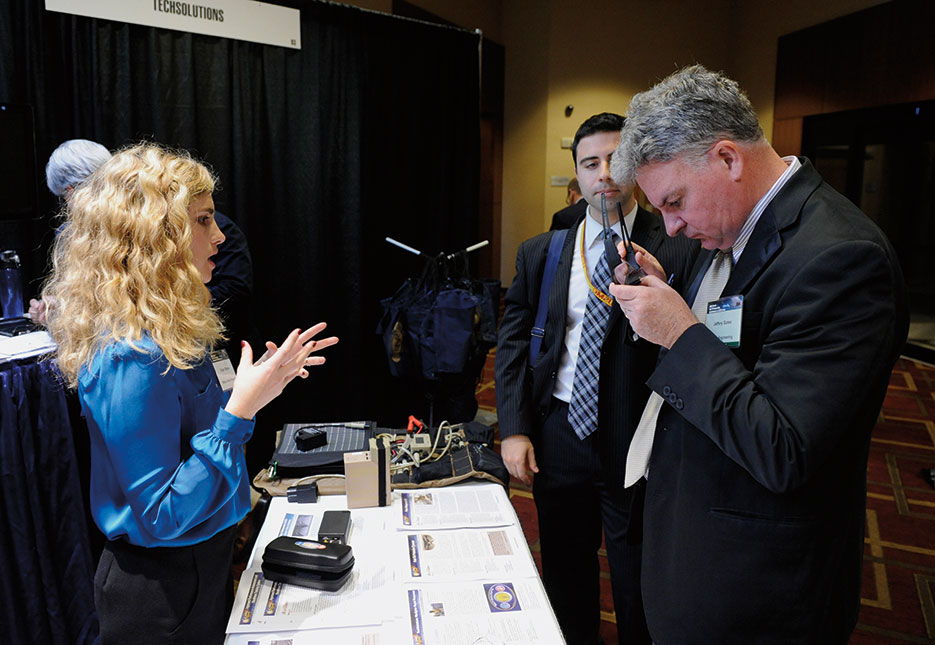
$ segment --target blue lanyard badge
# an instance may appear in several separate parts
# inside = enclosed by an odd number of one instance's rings
[[[742,295],[724,297],[707,304],[706,327],[720,339],[727,346],[733,348],[739,347],[740,343],[743,297]]]

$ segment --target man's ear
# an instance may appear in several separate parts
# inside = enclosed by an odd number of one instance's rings
[[[742,175],[744,162],[742,151],[733,141],[724,139],[717,142],[712,148],[711,153],[716,159],[718,163],[724,164],[729,176],[732,181],[739,181]]]

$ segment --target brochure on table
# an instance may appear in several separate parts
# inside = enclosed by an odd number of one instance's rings
[[[348,543],[354,549],[355,565],[351,580],[338,592],[325,592],[266,580],[260,571],[264,546],[280,534],[316,539],[322,514],[326,510],[347,508],[345,496],[322,496],[315,504],[295,504],[281,497],[273,498],[247,568],[241,577],[229,626],[228,645],[276,645],[329,642],[338,645],[371,645],[411,643],[415,645],[518,645],[562,642],[561,635],[510,501],[498,484],[479,483],[465,486],[394,491],[391,507],[353,509]]]

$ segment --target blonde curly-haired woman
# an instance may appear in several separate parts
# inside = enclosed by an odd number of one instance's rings
[[[91,510],[96,523],[108,540],[95,575],[95,596],[103,643],[222,643],[232,598],[230,570],[234,526],[250,510],[249,485],[242,445],[252,436],[254,416],[295,377],[307,377],[307,367],[325,362],[309,354],[338,342],[336,337],[313,341],[326,324],[292,332],[279,347],[268,341],[266,354],[254,363],[251,347],[246,342],[232,386],[224,378],[224,364],[209,352],[224,333],[205,286],[214,266],[211,259],[224,239],[214,220],[214,176],[191,156],[150,143],[120,150],[75,191],[68,204],[66,222],[55,242],[52,273],[43,292],[55,303],[48,314],[48,329],[58,344],[57,365],[71,387],[76,387],[91,438]]]

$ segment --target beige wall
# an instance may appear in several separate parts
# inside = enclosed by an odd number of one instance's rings
[[[624,113],[632,95],[685,64],[699,62],[722,69],[730,53],[719,28],[729,19],[729,0],[696,0],[691,3],[693,20],[685,20],[686,3],[678,0],[656,0],[652,2],[593,0],[555,0],[540,2],[507,0],[504,5],[504,32],[506,52],[506,90],[502,230],[501,235],[501,278],[506,285],[513,279],[516,248],[522,240],[548,229],[552,213],[564,206],[565,188],[550,186],[551,176],[573,176],[574,169],[570,150],[561,148],[562,137],[573,137],[576,129],[589,115],[604,111]],[[565,118],[565,105],[574,105],[572,116]],[[536,77],[535,92],[529,86],[531,77]],[[665,24],[665,43],[658,35]],[[530,24],[533,14],[536,18],[535,28]]]
[[[550,176],[569,176],[574,172],[569,150],[560,148],[561,137],[572,137],[577,126],[590,115],[603,110],[624,113],[632,95],[680,67],[698,62],[736,78],[747,90],[767,135],[771,137],[777,42],[778,36],[882,3],[878,0],[661,0],[644,1],[626,0],[504,0],[503,30],[507,64],[501,248],[501,280],[508,285],[514,275],[515,251],[521,241],[548,228],[552,212],[564,206],[565,189],[550,186]],[[563,108],[574,105],[572,116],[566,119]]]
[[[529,236],[529,213],[539,214],[534,208],[542,203],[544,179],[547,175],[547,142],[546,129],[550,79],[549,63],[547,52],[551,35],[550,0],[507,0],[508,8],[504,13],[504,33],[510,45],[505,45],[505,93],[501,230],[500,246],[501,256],[499,260],[501,277],[506,286],[511,281],[514,271],[513,266],[518,242]]]
[[[506,53],[500,276],[506,286],[513,278],[516,249],[521,241],[547,229],[553,212],[564,206],[565,188],[550,186],[550,176],[571,176],[574,172],[569,150],[560,148],[561,137],[572,137],[578,125],[590,115],[604,110],[624,113],[632,95],[680,67],[697,62],[731,75],[746,89],[768,138],[772,133],[776,56],[778,36],[879,4],[884,0],[636,0],[412,0],[410,2],[464,28],[481,28],[487,36],[504,45]],[[351,4],[390,13],[392,0],[351,0]],[[563,111],[568,103],[575,107],[568,119]]]

